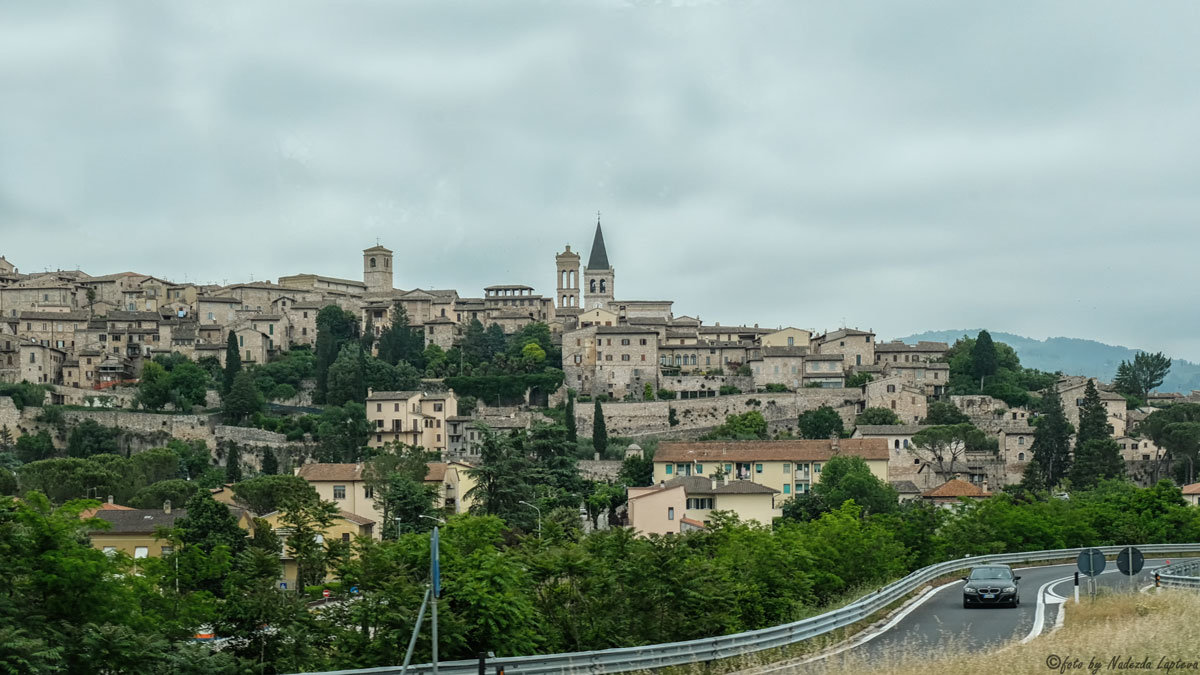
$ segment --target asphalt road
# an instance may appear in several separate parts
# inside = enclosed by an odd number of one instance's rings
[[[1004,644],[1028,638],[1038,618],[1038,597],[1043,589],[1047,592],[1041,618],[1042,633],[1054,627],[1060,605],[1051,592],[1073,603],[1073,574],[1077,568],[1072,564],[1017,569],[1020,576],[1020,605],[1016,608],[963,608],[960,580],[939,588],[901,618],[897,617],[883,630],[870,639],[822,661],[801,666],[804,672],[820,671],[822,663],[842,669],[861,667],[877,671],[908,661],[924,662],[944,651],[980,651],[997,649]],[[1108,587],[1136,585],[1140,587],[1152,582],[1153,569],[1164,564],[1163,560],[1146,559],[1144,570],[1133,581],[1116,571],[1115,559],[1108,561],[1105,572],[1097,578],[1099,584]],[[1086,598],[1086,586],[1081,585],[1081,601]]]

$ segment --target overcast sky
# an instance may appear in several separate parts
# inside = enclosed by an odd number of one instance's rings
[[[1200,4],[1192,0],[1147,4],[1123,2],[486,2],[122,2],[9,2],[0,7],[0,252],[26,272],[79,267],[94,275],[130,270],[181,280],[221,283],[307,272],[361,279],[361,249],[379,242],[396,251],[396,287],[447,287],[475,297],[489,284],[524,283],[553,295],[555,253],[568,243],[586,257],[600,210],[619,299],[674,299],[676,314],[698,315],[706,322],[872,328],[884,339],[929,329],[984,327],[1029,335],[1087,337],[1200,361],[1197,254],[1200,249]]]

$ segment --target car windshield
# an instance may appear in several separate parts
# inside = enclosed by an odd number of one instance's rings
[[[1010,579],[1012,575],[1010,569],[997,567],[991,567],[987,568],[977,568],[972,570],[970,574],[970,580]]]

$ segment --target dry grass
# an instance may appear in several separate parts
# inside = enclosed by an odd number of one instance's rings
[[[1095,602],[1085,600],[1078,605],[1068,602],[1065,627],[1024,645],[1009,646],[997,652],[976,654],[955,653],[953,647],[939,651],[899,652],[886,658],[867,661],[851,652],[831,659],[824,667],[814,664],[798,667],[791,672],[819,672],[829,675],[868,673],[892,673],[896,675],[963,675],[1007,673],[1079,673],[1124,672],[1138,668],[1118,668],[1129,656],[1136,665],[1148,660],[1150,666],[1139,669],[1160,673],[1199,672],[1200,661],[1200,595],[1183,591],[1167,591],[1157,594],[1124,593],[1099,596]],[[1177,660],[1190,664],[1168,668],[1169,663]]]

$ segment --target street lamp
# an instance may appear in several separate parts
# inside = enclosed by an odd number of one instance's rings
[[[540,540],[542,538],[542,534],[541,513],[540,508],[524,500],[520,500],[518,503],[528,506],[534,509],[537,513],[537,522],[538,534]]]

